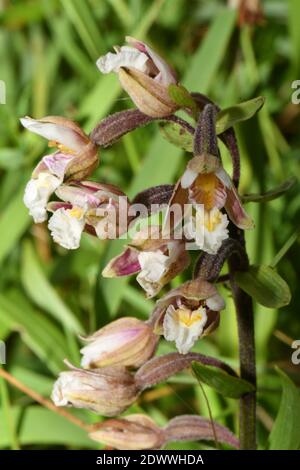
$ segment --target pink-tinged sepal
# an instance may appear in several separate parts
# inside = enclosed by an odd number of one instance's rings
[[[229,217],[234,224],[241,229],[246,230],[254,228],[254,223],[252,219],[246,212],[243,207],[237,192],[236,188],[232,185],[230,189],[227,192],[227,198],[225,206],[226,211]]]
[[[141,268],[140,264],[138,260],[138,256],[139,252],[135,249],[131,247],[127,247],[122,253],[111,260],[102,272],[102,276],[109,278],[125,276],[133,274],[140,272]]]
[[[154,71],[156,67],[157,73],[155,77],[155,80],[164,85],[167,86],[171,84],[175,84],[178,82],[176,73],[172,67],[166,62],[151,48],[146,44],[141,41],[137,40],[134,38],[127,36],[126,39],[127,43],[141,52],[147,55],[152,62]]]

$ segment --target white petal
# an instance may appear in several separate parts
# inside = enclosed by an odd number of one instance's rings
[[[25,190],[24,199],[24,204],[29,210],[30,215],[31,215],[36,223],[41,223],[47,219],[47,214],[46,207],[48,202],[51,195],[57,188],[60,184],[61,180],[55,176],[47,172],[40,172],[37,178],[30,180],[27,184]]]
[[[76,151],[80,151],[85,143],[82,137],[72,129],[69,127],[44,121],[36,120],[29,117],[25,117],[20,119],[22,125],[30,131],[43,137],[50,141],[58,142],[66,147]]]
[[[216,294],[206,300],[206,304],[209,309],[217,312],[225,308],[225,302],[223,298],[220,294],[216,293]]]
[[[167,308],[164,318],[163,323],[163,332],[164,336],[167,341],[175,341],[179,333],[179,323],[177,319],[176,318],[175,309],[173,305],[172,305]]]
[[[190,187],[198,176],[198,173],[190,169],[186,169],[181,179],[181,185],[183,189],[186,189]]]
[[[121,67],[134,68],[142,72],[146,73],[148,68],[147,65],[148,59],[147,55],[141,52],[134,48],[126,46],[124,46],[116,53],[109,53],[99,58],[96,64],[99,69],[102,73],[107,74],[111,72],[117,72]]]
[[[75,209],[69,209],[61,208],[56,210],[50,219],[48,226],[54,241],[62,246],[67,249],[75,249],[79,248],[81,236],[85,225],[85,220],[84,215],[80,217],[73,215]]]
[[[41,163],[46,166],[49,170],[50,173],[60,178],[63,180],[66,172],[71,162],[76,158],[74,155],[64,154],[60,152],[56,152],[56,153],[49,155],[46,156],[42,158]]]
[[[215,208],[208,212],[204,211],[200,208],[197,212],[196,217],[191,217],[185,227],[186,233],[192,238],[194,238],[196,243],[200,249],[210,254],[216,254],[222,244],[223,240],[227,239],[229,235],[227,228],[229,221],[227,215]]]
[[[160,280],[167,268],[167,264],[169,260],[169,257],[165,255],[160,251],[154,252],[141,252],[138,256],[138,260],[140,264],[141,268],[141,273],[150,281],[156,282]]]
[[[191,315],[192,320],[190,324],[184,322],[180,314],[185,310],[177,310],[168,308],[164,317],[163,326],[164,336],[167,341],[175,341],[178,351],[182,354],[187,354],[193,346],[196,340],[202,335],[204,327],[207,321],[207,317],[205,308],[201,307],[196,311],[190,312],[186,309],[187,315]]]

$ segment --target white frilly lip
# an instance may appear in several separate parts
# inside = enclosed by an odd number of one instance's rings
[[[163,322],[163,328],[164,336],[167,341],[175,341],[176,347],[181,354],[187,354],[191,349],[198,338],[202,335],[207,319],[205,308],[201,307],[197,310],[201,312],[201,318],[195,321],[189,326],[185,325],[178,317],[177,311],[175,309],[173,305],[168,307],[168,308],[165,314]],[[191,315],[196,315],[198,312],[191,312]]]
[[[61,182],[61,180],[55,176],[47,172],[40,172],[37,178],[32,179],[28,182],[26,186],[23,200],[25,205],[29,210],[30,215],[33,217],[35,223],[40,223],[47,220],[47,209],[46,211],[47,204],[52,193],[57,189]]]
[[[160,282],[163,276],[166,272],[169,264],[170,259],[169,256],[164,255],[161,251],[149,252],[140,252],[138,256],[138,260],[141,267],[141,271],[138,275],[136,279],[141,286],[147,293],[149,297],[153,297],[159,291],[160,287]]]
[[[78,152],[82,150],[82,146],[86,143],[82,137],[72,128],[61,124],[57,124],[50,122],[39,120],[34,119],[29,117],[25,117],[20,119],[21,124],[27,129],[32,132],[45,138],[50,141],[58,142],[67,148],[72,150]]]
[[[102,73],[107,74],[111,72],[118,72],[121,67],[130,68],[134,68],[144,73],[146,73],[148,69],[147,65],[148,59],[147,55],[132,47],[127,46],[123,46],[115,53],[109,53],[99,58],[96,63],[97,66]]]
[[[229,223],[227,215],[221,212],[216,207],[210,211],[206,212],[201,210],[197,211],[196,216],[191,216],[185,225],[185,233],[189,239],[195,239],[195,242],[200,249],[209,254],[216,254],[221,246],[223,241],[229,237],[229,233],[227,227]],[[206,219],[216,217],[217,215],[220,219],[218,223],[214,226],[213,230],[208,230],[206,226]]]
[[[49,221],[48,226],[52,237],[54,241],[63,247],[67,249],[72,250],[79,248],[80,244],[81,236],[84,229],[85,223],[85,218],[83,214],[80,218],[72,215],[72,209],[59,208],[55,211]]]

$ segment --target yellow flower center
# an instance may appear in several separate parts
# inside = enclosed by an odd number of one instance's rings
[[[215,195],[216,191],[220,185],[220,181],[214,173],[209,173],[205,174],[199,174],[192,186],[193,196],[196,202],[205,206],[205,210],[211,210],[215,205]]]
[[[199,309],[194,311],[184,308],[179,308],[181,309],[176,310],[177,317],[179,321],[179,322],[188,327],[190,327],[195,323],[203,319],[203,315],[201,311],[202,308]]]
[[[213,232],[218,224],[220,224],[221,220],[221,212],[218,210],[215,211],[205,212],[204,220],[204,224],[206,228],[209,232]]]
[[[48,144],[49,148],[56,147],[63,153],[74,155],[76,152],[68,147],[55,141],[49,141]]]
[[[83,210],[82,208],[77,207],[73,207],[73,208],[69,210],[69,214],[70,216],[75,218],[79,220],[82,216],[84,211]]]

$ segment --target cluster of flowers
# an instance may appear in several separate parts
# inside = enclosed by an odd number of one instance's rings
[[[88,343],[82,350],[82,370],[70,366],[70,371],[62,372],[54,387],[52,398],[56,405],[84,407],[106,416],[119,414],[131,405],[145,387],[138,379],[140,370],[154,357],[160,334],[168,341],[174,341],[180,354],[187,355],[195,342],[215,329],[219,321],[220,312],[224,307],[224,301],[213,284],[204,280],[194,279],[169,292],[157,301],[156,306],[148,321],[144,322],[132,317],[125,317],[111,323],[84,340]],[[109,238],[113,224],[116,239],[127,232],[130,203],[126,206],[125,223],[116,222],[116,214],[121,215],[120,197],[127,199],[123,191],[113,185],[87,180],[98,165],[98,141],[86,135],[76,123],[64,118],[52,116],[37,120],[26,117],[20,120],[27,129],[48,139],[50,147],[56,147],[56,152],[43,157],[35,169],[25,191],[24,202],[36,223],[47,221],[47,212],[52,213],[48,226],[54,241],[68,249],[78,249],[83,231],[104,240]],[[185,222],[190,239],[204,252],[215,255],[229,235],[229,219],[240,229],[252,228],[252,221],[244,210],[232,180],[223,168],[214,133],[216,151],[204,150],[199,142],[194,145],[194,155],[175,187],[167,205],[165,223],[172,221],[172,204],[191,205],[192,211]],[[99,59],[97,65],[102,73],[117,72],[121,84],[136,105],[141,119],[162,119],[172,115],[180,107],[169,95],[169,85],[177,85],[176,75],[171,67],[147,45],[132,38],[127,38],[128,44]],[[190,260],[185,241],[175,236],[175,224],[173,219],[173,228],[166,238],[163,226],[152,226],[145,236],[143,229],[137,232],[121,254],[110,261],[103,271],[103,276],[110,277],[137,274],[137,281],[149,297],[155,297],[162,288],[189,265]],[[119,434],[125,430],[130,435],[132,429],[142,428],[149,439],[145,445],[143,432],[140,436],[143,448],[162,446],[162,431],[145,417],[109,421],[109,431],[104,434],[103,427],[92,435],[98,439],[124,449],[124,442],[117,444]],[[208,107],[207,114],[214,120],[213,106]],[[199,223],[202,230],[202,238],[198,236]],[[49,201],[54,193],[59,200]]]

